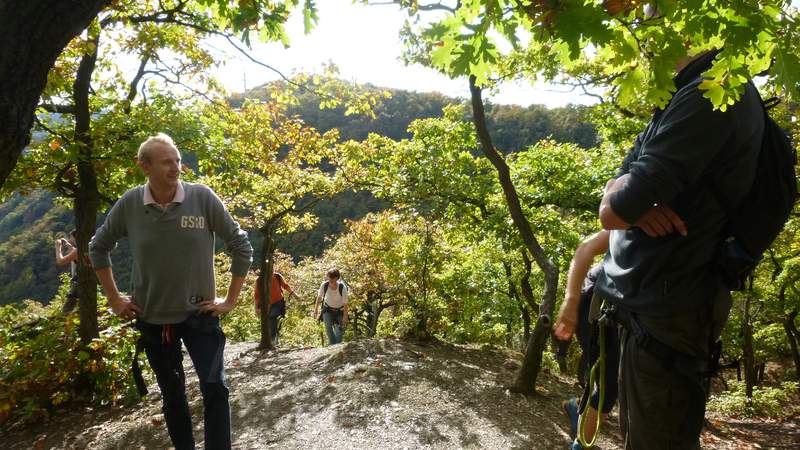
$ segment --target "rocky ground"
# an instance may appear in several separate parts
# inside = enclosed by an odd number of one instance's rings
[[[537,396],[527,397],[507,391],[521,355],[501,349],[483,349],[442,344],[424,345],[393,340],[363,340],[330,347],[261,352],[251,343],[230,344],[226,351],[228,381],[230,385],[234,447],[241,449],[318,449],[327,448],[384,449],[524,448],[529,449],[565,449],[568,444],[568,423],[560,408],[561,399],[579,394],[573,379],[545,373],[540,378]],[[36,448],[157,449],[170,447],[160,410],[159,394],[155,391],[140,404],[127,408],[76,408],[60,413],[47,422],[19,430],[4,430],[3,448]],[[710,417],[711,430],[702,435],[706,449],[800,448],[800,417],[778,423],[735,421],[719,417]],[[202,445],[202,403],[196,379],[190,379],[188,388],[198,444]],[[600,449],[620,448],[621,441],[614,415],[603,428]]]

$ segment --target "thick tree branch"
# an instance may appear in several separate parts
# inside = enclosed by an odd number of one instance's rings
[[[456,2],[456,7],[451,7],[444,4],[440,0],[440,2],[425,4],[417,4],[415,9],[422,11],[446,11],[455,14],[460,6],[461,2],[460,1]],[[377,6],[398,5],[402,6],[402,2],[399,0],[391,0],[393,1],[375,2],[370,2],[366,5],[371,6]]]
[[[147,65],[151,58],[151,54],[146,50],[140,61],[140,64],[136,74],[130,84],[128,94],[126,98],[126,102],[123,109],[125,113],[130,113],[133,101],[137,95],[139,82],[148,71],[145,70]]]
[[[107,17],[100,21],[101,28],[104,28],[109,25],[120,22],[137,23],[158,22],[162,22],[166,19],[170,19],[174,18],[176,14],[182,12],[186,4],[186,0],[180,0],[173,8],[166,10],[162,9],[151,14],[139,16],[126,16],[122,17],[113,15]],[[164,5],[159,1],[159,9]]]
[[[49,104],[39,104],[38,107],[50,113],[75,115],[76,111],[75,106],[70,104]]]
[[[49,134],[61,138],[64,142],[69,142],[71,139],[64,135],[50,128],[41,121],[38,116],[34,115],[34,120],[41,129],[45,130]]]

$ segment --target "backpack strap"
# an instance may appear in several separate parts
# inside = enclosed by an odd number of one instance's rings
[[[726,197],[719,189],[713,177],[708,177],[707,180],[701,183],[701,187],[705,185],[709,190],[717,203],[721,206],[730,220],[731,217],[741,205],[731,205],[728,201]],[[769,120],[769,116],[768,111],[781,103],[781,98],[774,96],[764,101],[757,89],[754,90],[762,107],[763,113],[763,120],[765,124],[764,133],[767,133],[766,125]],[[741,200],[744,201],[745,197]]]
[[[775,107],[781,103],[781,99],[776,96],[774,96],[766,100],[762,100],[762,104],[765,110],[769,110]]]
[[[344,287],[344,283],[337,283],[338,285],[338,290],[341,297],[343,294]],[[329,286],[329,282],[325,282],[323,286],[323,296],[327,293]]]

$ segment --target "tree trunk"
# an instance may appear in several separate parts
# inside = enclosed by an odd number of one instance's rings
[[[523,324],[523,341],[522,345],[524,351],[530,336],[531,317],[527,306],[522,301],[514,283],[511,266],[507,261],[503,261],[503,265],[508,283],[508,296],[515,301],[520,311]],[[533,301],[532,291],[531,293],[531,301]]]
[[[520,304],[521,313],[523,322],[523,335],[524,339],[523,346],[523,350],[527,348],[527,343],[529,342],[531,334],[531,315],[528,309],[525,305]]]
[[[358,308],[353,308],[351,313],[353,317],[352,321],[353,327],[353,335],[354,339],[358,339],[360,336],[360,331],[359,324],[360,316],[363,312]]]
[[[367,293],[367,303],[365,307],[366,319],[365,317],[366,335],[369,339],[375,337],[379,316],[382,310],[379,297],[375,292],[371,291]]]
[[[14,167],[23,149],[29,142],[34,113],[47,80],[47,74],[67,44],[85,28],[111,0],[30,0],[25,2],[5,1],[0,2],[0,42],[4,43],[0,52],[0,104],[0,186],[2,186]]]
[[[800,352],[798,349],[798,339],[800,338],[800,334],[795,324],[795,320],[798,314],[798,310],[796,307],[793,311],[785,316],[783,322],[783,326],[786,332],[790,347],[795,367],[795,378],[800,380]]]
[[[416,304],[415,313],[417,321],[415,328],[412,331],[412,337],[417,340],[425,342],[432,340],[432,336],[428,328],[428,324],[431,312],[429,305],[429,288],[430,270],[429,266],[430,260],[430,252],[433,245],[432,234],[429,223],[425,220],[425,234],[422,272],[420,277],[421,283],[420,289],[421,293],[421,301],[418,300],[411,304]]]
[[[530,310],[535,314],[539,314],[539,306],[536,302],[531,284],[530,283],[530,279],[532,272],[532,263],[526,251],[522,248],[521,253],[525,269],[522,277],[520,281],[520,291]]]
[[[94,45],[90,52],[82,57],[73,86],[73,100],[75,108],[75,141],[78,146],[78,163],[79,189],[74,200],[74,212],[76,223],[76,241],[78,249],[77,271],[78,275],[79,314],[80,320],[79,333],[83,345],[87,345],[95,338],[99,336],[97,316],[97,280],[94,271],[85,264],[88,253],[88,243],[94,233],[100,198],[97,185],[97,176],[92,161],[94,148],[91,133],[91,114],[89,103],[90,82],[97,58],[98,36],[94,35],[90,40]]]
[[[753,333],[750,314],[750,309],[752,290],[745,298],[742,323],[743,351],[743,359],[746,394],[747,398],[752,398],[753,389],[756,384],[756,375],[755,358],[753,344]]]
[[[274,227],[272,223],[268,223],[265,227],[261,229],[264,238],[262,246],[261,261],[261,294],[259,299],[260,311],[260,324],[261,336],[260,343],[258,348],[262,350],[267,349],[271,350],[275,349],[274,345],[271,338],[271,329],[269,317],[271,305],[270,300],[271,285],[274,271],[274,261],[275,243],[273,234],[274,232]]]
[[[567,358],[570,345],[573,340],[562,341],[564,340],[557,339],[552,332],[550,336],[551,341],[551,345],[553,349],[559,368],[560,374],[567,374],[568,370],[567,363]]]
[[[474,76],[469,77],[473,117],[482,151],[498,172],[498,176],[511,217],[527,249],[544,275],[545,280],[539,314],[534,331],[529,340],[524,360],[511,391],[529,394],[535,393],[536,380],[541,366],[542,354],[551,331],[552,323],[551,318],[555,304],[558,280],[558,269],[546,254],[534,236],[531,226],[524,213],[510,175],[510,170],[503,157],[493,145],[488,130],[481,95],[481,89],[476,86]]]

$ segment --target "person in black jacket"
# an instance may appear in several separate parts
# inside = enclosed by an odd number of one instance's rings
[[[740,99],[724,110],[714,108],[698,87],[702,81],[701,74],[709,68],[718,51],[711,51],[681,62],[675,81],[677,91],[665,109],[657,111],[625,160],[617,176],[607,184],[599,211],[602,227],[611,231],[610,246],[595,288],[598,294],[616,307],[616,319],[621,324],[620,403],[620,423],[626,438],[625,449],[698,448],[705,409],[704,375],[711,347],[720,334],[731,305],[730,294],[713,268],[715,254],[722,244],[728,213],[716,198],[721,192],[732,205],[740,203],[752,184],[764,128],[763,112],[758,93],[751,82],[747,82]]]

